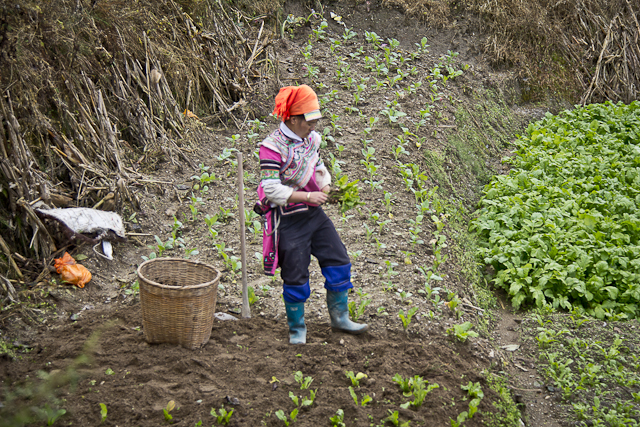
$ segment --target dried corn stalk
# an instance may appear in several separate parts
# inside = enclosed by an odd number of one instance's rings
[[[112,0],[96,2],[65,0],[50,2],[28,0],[4,8],[0,26],[0,232],[3,237],[0,265],[11,276],[18,277],[20,270],[15,253],[24,259],[36,259],[46,264],[56,249],[52,238],[34,213],[34,203],[40,201],[50,204],[90,207],[103,205],[108,196],[119,208],[124,203],[137,207],[138,201],[130,186],[143,176],[137,170],[138,162],[161,155],[173,162],[190,162],[183,150],[185,130],[188,126],[187,109],[208,120],[238,121],[234,114],[246,115],[244,97],[260,85],[272,58],[271,36],[261,21],[251,20],[217,0],[179,3],[173,0],[127,2]]]

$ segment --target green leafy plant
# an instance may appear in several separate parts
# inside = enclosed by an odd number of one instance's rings
[[[219,210],[219,214],[217,214],[219,220],[223,222],[226,222],[233,218],[234,218],[233,208],[226,209],[220,205]]]
[[[213,407],[211,410],[210,414],[214,417],[216,418],[216,423],[219,425],[228,425],[233,414],[234,410],[232,408],[229,412],[224,408],[224,404],[217,412]]]
[[[275,412],[276,417],[280,420],[288,427],[290,424],[290,422],[295,422],[296,419],[298,414],[299,410],[300,409],[296,408],[289,414],[289,418],[282,409]],[[288,421],[290,417],[291,421]]]
[[[389,422],[395,426],[402,427],[408,427],[411,421],[407,421],[402,423],[401,422],[399,418],[399,411],[392,411],[390,408],[388,411],[390,415],[383,419],[382,422],[384,423]]]
[[[367,377],[367,375],[361,372],[356,373],[355,375],[353,371],[345,371],[345,374],[347,378],[351,381],[352,386],[356,387],[360,387],[360,380],[368,378]]]
[[[405,379],[399,374],[395,374],[394,378],[393,376],[393,381],[397,383],[404,396],[410,396],[412,393],[412,386],[413,378],[409,377]]]
[[[470,322],[466,321],[465,323],[453,325],[453,327],[446,330],[448,333],[458,339],[459,341],[464,342],[470,337],[477,337],[478,333],[470,329],[474,326]]]
[[[344,175],[334,181],[333,186],[336,187],[329,192],[329,201],[333,203],[338,203],[340,206],[340,212],[344,213],[351,209],[363,204],[360,199],[358,185],[359,180],[349,182],[348,175]]]
[[[304,377],[302,372],[297,370],[294,374],[294,378],[296,382],[300,385],[300,390],[304,390],[308,389],[310,385],[313,381],[313,378],[309,376],[308,377]]]
[[[102,403],[99,403],[100,409],[101,423],[103,423],[106,421],[107,417],[107,412],[108,412],[106,404]]]
[[[410,402],[411,406],[417,409],[423,404],[426,397],[428,393],[434,389],[439,388],[439,386],[437,383],[431,384],[426,384],[426,389],[424,384],[420,386],[416,386],[414,382],[414,388],[412,392],[414,396],[414,400]]]
[[[219,243],[215,244],[216,249],[218,253],[222,258],[226,268],[234,277],[242,267],[242,263],[238,257],[232,255],[228,255],[226,251],[226,245],[223,241]]]
[[[376,46],[376,47],[380,45],[383,39],[374,32],[365,31],[365,39],[367,42],[372,44]]]
[[[469,396],[471,399],[469,405],[468,418],[472,418],[477,411],[479,405],[484,396],[481,385],[479,382],[474,383],[470,381],[466,386],[464,385],[461,386],[462,389],[467,391]]]
[[[456,421],[450,418],[451,427],[458,427],[462,425],[469,417],[467,411],[464,411],[457,415]]]
[[[407,331],[409,327],[413,317],[418,310],[418,307],[413,307],[409,309],[407,313],[405,313],[403,309],[400,309],[398,316],[401,319],[403,327],[404,330]]]
[[[348,389],[351,396],[356,406],[365,406],[373,400],[371,396],[362,394],[360,403],[358,402],[358,398],[356,393],[353,387],[349,385]]]
[[[345,423],[344,422],[344,412],[342,409],[338,409],[333,417],[330,417],[331,426],[336,427],[346,427]]]
[[[190,204],[189,206],[192,216],[192,221],[195,221],[197,218],[199,212],[198,211],[197,206]]]
[[[62,416],[67,413],[65,409],[58,409],[49,405],[49,404],[45,404],[44,407],[34,407],[33,410],[38,416],[39,418],[47,421],[47,426],[51,426]]]
[[[356,292],[359,295],[360,299],[359,303],[356,303],[356,301],[349,301],[348,306],[350,317],[352,321],[357,322],[359,318],[363,315],[365,311],[367,306],[371,304],[371,299],[366,297],[370,295],[367,293],[363,293],[361,289],[356,290]]]
[[[303,397],[301,404],[302,407],[311,406],[315,400],[317,391],[317,389],[315,390],[310,390],[310,394],[309,398]]]
[[[365,183],[369,184],[372,190],[377,189],[382,189],[381,185],[384,181],[382,180],[378,181],[374,180],[374,175],[375,177],[380,166],[381,165],[377,165],[372,161],[361,160],[360,163],[364,165],[369,176],[369,180],[365,180]]]
[[[324,20],[319,24],[319,26],[314,29],[312,29],[312,31],[317,40],[323,40],[325,39],[326,31],[323,31],[328,27],[328,23]]]
[[[296,406],[299,406],[299,397],[292,392],[291,390],[289,393],[290,400],[291,399]]]
[[[250,306],[254,305],[254,304],[260,300],[260,297],[257,296],[253,287],[249,286],[247,289],[248,293],[248,298]]]
[[[606,103],[590,105],[563,112],[556,116],[549,114],[542,120],[529,126],[524,134],[516,141],[517,151],[508,161],[510,168],[509,175],[494,179],[485,189],[477,219],[472,225],[486,243],[480,250],[483,261],[493,266],[496,272],[494,283],[508,292],[514,307],[530,304],[571,310],[575,306],[583,307],[587,314],[602,319],[621,313],[635,318],[640,312],[640,288],[634,277],[640,271],[638,266],[628,261],[640,256],[640,248],[637,244],[640,235],[637,190],[640,179],[637,163],[640,154],[636,145],[628,142],[636,133],[634,125],[640,106],[635,100],[630,105]]]
[[[380,111],[380,115],[387,117],[390,125],[393,126],[393,124],[397,123],[399,119],[406,116],[406,113],[398,110],[390,106]],[[397,77],[392,79],[393,83],[397,82]]]
[[[201,189],[206,192],[205,188],[209,188],[207,186],[208,183],[218,180],[214,173],[210,173],[202,171],[201,175],[195,175],[190,178],[194,180],[198,181],[198,183],[194,185],[194,190],[198,190]]]
[[[175,403],[172,399],[171,401],[169,401],[165,408],[162,409],[165,420],[169,423],[172,423],[173,417],[170,413],[175,407]]]

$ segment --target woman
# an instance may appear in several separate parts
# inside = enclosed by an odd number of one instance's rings
[[[330,220],[320,206],[328,201],[331,177],[319,156],[320,136],[314,129],[321,116],[317,95],[308,85],[283,87],[275,98],[275,108],[273,114],[282,120],[279,127],[261,143],[259,152],[261,172],[261,180],[258,190],[259,199],[258,209],[266,215],[263,248],[265,273],[273,276],[276,268],[280,265],[283,282],[283,297],[286,309],[291,344],[306,344],[306,326],[304,320],[304,304],[310,295],[309,274],[310,255],[316,256],[326,281],[327,303],[333,329],[355,334],[364,333],[369,325],[356,323],[349,320],[347,291],[353,287],[350,278],[351,263],[345,247]]]

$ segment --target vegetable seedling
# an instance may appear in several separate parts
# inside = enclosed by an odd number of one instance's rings
[[[356,373],[355,375],[353,371],[345,371],[345,374],[348,379],[350,379],[352,386],[356,387],[360,387],[360,383],[359,381],[367,378],[367,375],[361,372]]]
[[[317,389],[315,390],[310,390],[310,394],[309,398],[302,396],[302,399],[299,406],[304,407],[311,406],[315,400],[317,391]]]
[[[425,389],[423,384],[418,387],[414,383],[414,391],[413,389],[414,401],[409,402],[411,406],[415,408],[419,408],[423,404],[427,394],[434,389],[439,388],[439,385],[436,383],[432,384],[428,384],[427,388]]]
[[[170,413],[175,407],[175,403],[173,400],[169,401],[166,407],[162,409],[164,416],[165,420],[169,423],[172,423],[172,419],[173,419],[172,415]]]
[[[462,385],[461,388],[467,391],[470,398],[472,398],[469,404],[468,418],[472,418],[477,411],[479,405],[484,396],[481,386],[479,382],[474,383],[469,381],[468,385]]]
[[[468,415],[467,411],[463,411],[458,415],[456,420],[454,420],[450,418],[451,426],[452,427],[460,427],[463,423],[465,421],[469,418]]]
[[[254,304],[260,300],[260,297],[257,296],[253,287],[248,287],[248,298],[250,306],[254,305]]]
[[[214,418],[215,416],[217,424],[222,425],[228,425],[231,417],[234,411],[232,408],[230,411],[225,410],[224,405],[217,411],[213,408],[212,408],[210,413]]]
[[[353,387],[349,386],[348,388],[351,396],[357,406],[365,406],[372,401],[372,398],[368,395],[361,395],[361,400],[359,404],[358,401],[357,395]]]
[[[330,417],[331,426],[334,427],[346,427],[345,423],[343,422],[344,420],[344,412],[342,409],[338,409],[333,417]]]
[[[405,315],[405,313],[401,308],[398,315],[402,322],[403,327],[405,331],[406,332],[412,320],[412,318],[418,310],[418,307],[411,307]]]
[[[366,308],[371,302],[371,299],[367,298],[370,295],[367,293],[363,293],[361,289],[359,289],[355,292],[360,296],[360,303],[358,304],[354,301],[350,301],[348,304],[349,313],[352,321],[357,322],[359,318],[363,315]]]
[[[351,209],[363,204],[360,199],[358,185],[359,179],[349,183],[348,175],[344,175],[336,180],[334,184],[336,188],[331,190],[329,194],[329,203],[338,203],[340,206],[340,212],[344,213]]]
[[[456,325],[452,325],[454,326],[446,331],[453,336],[455,336],[459,341],[464,342],[470,337],[477,337],[478,333],[470,329],[474,326],[469,322],[467,321],[462,324]]]
[[[392,377],[393,381],[397,383],[405,397],[410,396],[412,393],[411,389],[412,387],[412,382],[413,378],[409,377],[405,379],[399,374],[395,374],[393,378]]]
[[[304,390],[308,389],[310,385],[313,381],[313,378],[309,376],[303,378],[303,373],[300,371],[298,371],[294,373],[294,378],[296,382],[300,385],[300,390]]]
[[[399,411],[392,411],[390,408],[388,411],[390,415],[386,418],[382,420],[384,424],[384,422],[390,422],[395,426],[404,427],[408,427],[410,422],[411,421],[407,421],[401,424],[399,418]]]
[[[99,403],[100,408],[101,422],[102,423],[104,423],[106,421],[107,417],[107,406],[103,403]]]
[[[288,427],[290,423],[291,422],[295,422],[296,419],[299,411],[296,407],[289,415],[289,416],[291,420],[290,422],[288,418],[287,416],[282,409],[275,412],[276,417],[280,420]]]
[[[65,409],[58,409],[52,408],[49,404],[45,404],[43,408],[35,407],[34,410],[41,418],[46,418],[48,427],[52,425],[63,415],[67,413]]]

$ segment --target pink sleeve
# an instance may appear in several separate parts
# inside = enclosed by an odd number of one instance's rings
[[[264,159],[275,160],[279,162],[282,162],[280,154],[264,146],[260,146],[259,153],[259,157],[260,159]]]

